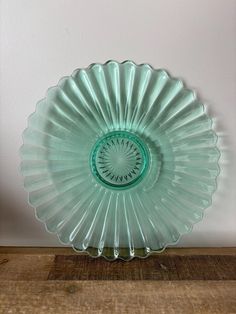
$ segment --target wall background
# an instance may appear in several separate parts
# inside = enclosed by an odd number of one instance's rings
[[[183,237],[178,246],[236,246],[236,71],[236,0],[230,0],[128,0],[111,1],[107,0],[94,1],[70,0],[1,0],[0,5],[0,173],[0,245],[60,246],[56,236],[46,233],[44,226],[35,219],[33,210],[27,203],[27,195],[23,188],[23,182],[18,170],[20,161],[18,151],[22,143],[21,134],[26,126],[26,119],[34,110],[36,102],[44,96],[47,88],[57,84],[60,77],[70,74],[75,68],[84,67],[93,62],[104,62],[109,59],[123,60],[131,59],[138,63],[148,62],[155,67],[166,68],[172,75],[183,79],[189,87],[195,89],[203,101],[209,105],[210,114],[216,118],[216,127],[220,136],[219,144],[223,154],[221,160],[222,173],[219,179],[219,188],[213,199],[213,206],[205,211],[205,219],[195,226],[192,233]]]

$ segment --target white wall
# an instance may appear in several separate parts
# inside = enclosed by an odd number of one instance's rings
[[[223,155],[221,161],[222,172],[219,182],[219,188],[213,199],[213,206],[206,211],[204,220],[195,226],[192,233],[183,237],[179,246],[236,246],[236,78],[236,0],[147,0],[143,1],[129,0],[101,0],[97,1],[71,0],[1,0],[0,54],[0,112],[1,116],[0,129],[0,196],[1,200],[0,215],[0,245],[29,245],[54,246],[59,245],[56,236],[46,233],[43,225],[35,219],[33,210],[27,203],[27,194],[23,189],[22,178],[18,171],[19,159],[18,150],[22,142],[21,134],[26,125],[26,118],[35,109],[35,103],[44,96],[47,88],[56,84],[60,77],[70,74],[75,68],[84,67],[93,62],[103,62],[109,59],[123,60],[130,59],[138,63],[148,62],[155,67],[165,68],[173,75],[184,79],[188,86],[195,89],[199,95],[209,106],[210,112],[218,120],[217,129],[221,138],[220,144]]]

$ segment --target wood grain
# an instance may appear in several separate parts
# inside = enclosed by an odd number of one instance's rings
[[[71,313],[130,313],[134,314],[139,313],[154,313],[183,314],[187,313],[200,314],[236,313],[236,281],[230,281],[226,282],[208,281],[160,281],[125,281],[76,281],[72,282],[68,281],[40,281],[36,282],[20,281],[17,282],[9,281],[4,283],[0,288],[0,313],[46,313],[50,314]]]
[[[197,249],[193,250],[191,254],[185,249],[186,255],[181,248],[179,256],[175,248],[175,255],[172,250],[155,256],[151,256],[146,259],[135,259],[130,262],[125,262],[120,260],[113,262],[109,262],[102,258],[94,259],[84,255],[66,254],[62,255],[62,251],[54,249],[49,251],[48,250],[32,249],[33,253],[28,249],[22,249],[22,255],[17,248],[17,252],[7,249],[5,254],[0,250],[0,281],[7,280],[32,280],[30,281],[49,280],[236,280],[236,251],[232,250],[229,254],[219,254],[219,249],[213,251],[208,255]]]
[[[0,282],[7,280],[31,280],[35,281],[42,280],[47,280],[50,271],[54,264],[54,256],[40,255],[26,255],[22,254],[22,255],[16,254],[18,255],[12,254],[0,254]]]
[[[236,248],[186,249],[169,249],[162,253],[145,259],[135,259],[130,262],[119,261],[109,262],[102,258],[93,259],[84,254],[76,254],[69,248],[7,248],[1,247],[0,252],[0,314],[29,313],[65,314],[76,313],[144,313],[183,314],[187,313],[200,314],[236,313]]]
[[[22,254],[26,255],[28,254],[32,255],[36,254],[45,255],[72,255],[87,256],[87,254],[82,252],[82,253],[75,252],[71,247],[14,247],[0,246],[0,254],[18,254],[22,255]],[[236,256],[236,247],[210,247],[212,248],[204,247],[199,248],[196,247],[192,248],[168,248],[161,253],[152,254],[155,256],[164,255],[176,255],[180,256],[191,255],[229,255]]]
[[[55,257],[53,265],[48,275],[48,279],[53,280],[236,280],[236,256],[190,256],[165,255],[153,256],[146,259],[135,259],[131,262],[126,262],[119,260],[111,263],[103,259],[92,259],[86,256],[67,256],[59,255]]]

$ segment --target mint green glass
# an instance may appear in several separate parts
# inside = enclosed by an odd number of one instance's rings
[[[206,113],[204,105],[198,100],[194,92],[184,87],[182,81],[170,77],[165,70],[156,70],[147,64],[137,65],[130,61],[122,62],[109,61],[104,64],[93,64],[85,69],[77,69],[71,76],[62,78],[57,86],[49,89],[45,98],[37,103],[36,111],[28,118],[28,127],[23,134],[24,143],[21,149],[21,170],[24,177],[24,185],[29,194],[29,202],[36,210],[36,216],[45,224],[48,231],[56,233],[62,243],[71,244],[75,250],[88,252],[93,257],[103,256],[111,261],[117,258],[129,260],[136,256],[145,257],[154,252],[160,252],[168,245],[176,243],[181,235],[191,231],[193,224],[202,219],[204,209],[211,205],[213,193],[216,189],[216,179],[219,173],[218,161],[221,154],[216,146],[217,137],[212,128],[212,121]]]

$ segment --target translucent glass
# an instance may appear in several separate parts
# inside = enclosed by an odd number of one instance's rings
[[[191,231],[193,224],[202,219],[203,210],[211,204],[213,193],[216,189],[216,179],[219,172],[218,161],[220,154],[216,145],[217,137],[212,128],[212,121],[205,112],[205,107],[197,98],[194,92],[184,87],[182,81],[172,78],[163,70],[155,70],[148,64],[137,65],[130,61],[122,62],[109,61],[104,64],[94,64],[85,69],[77,69],[71,76],[62,78],[57,86],[49,89],[45,98],[37,103],[36,111],[28,118],[28,127],[23,134],[24,143],[21,149],[22,162],[21,166],[25,187],[29,194],[29,202],[36,210],[36,216],[45,224],[48,231],[56,233],[62,243],[71,244],[75,250],[88,252],[92,256],[103,256],[111,260],[118,258],[128,260],[136,256],[145,257],[155,251],[162,251],[167,245],[176,243],[182,234]]]

